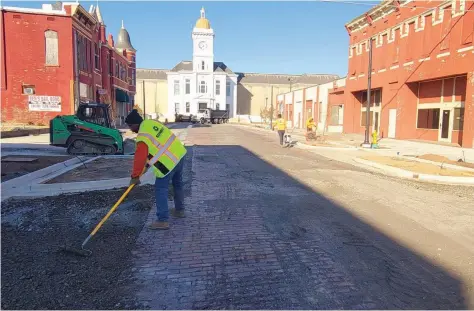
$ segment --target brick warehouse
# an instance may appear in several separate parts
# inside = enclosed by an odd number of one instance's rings
[[[136,81],[135,73],[136,51],[132,46],[128,32],[122,25],[115,44],[111,33],[106,38],[106,26],[102,19],[99,7],[91,6],[88,12],[78,3],[65,3],[58,2],[54,5],[44,4],[41,9],[1,7],[1,80],[2,122],[8,122],[38,124],[48,124],[49,120],[59,114],[66,115],[74,113],[80,101],[93,101],[111,104],[115,119],[117,124],[122,124],[124,116],[133,107]]]
[[[344,133],[364,133],[366,118],[369,39],[373,38],[373,53],[371,109],[370,117],[372,129],[378,130],[380,136],[401,139],[415,139],[459,144],[464,147],[472,148],[474,143],[474,51],[473,43],[474,29],[474,0],[424,1],[401,0],[403,1],[384,1],[363,15],[358,17],[346,25],[350,38],[348,75],[345,90],[344,113]]]

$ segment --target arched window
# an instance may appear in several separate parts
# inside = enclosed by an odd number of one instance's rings
[[[205,63],[203,60],[201,63],[201,70],[205,70]]]
[[[205,81],[201,81],[200,84],[200,93],[204,94],[205,93],[207,92],[207,88],[206,83]]]
[[[46,65],[50,65],[55,66],[59,65],[58,54],[58,33],[55,31],[51,30],[47,30],[46,32],[45,30],[45,61]]]

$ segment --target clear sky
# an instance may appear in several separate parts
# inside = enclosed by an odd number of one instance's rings
[[[302,2],[202,2],[198,1],[188,2],[178,2],[124,1],[120,2],[104,1],[99,3],[104,21],[107,26],[107,31],[116,37],[123,18],[125,27],[130,33],[132,43],[137,50],[137,67],[142,68],[170,69],[181,60],[192,60],[192,45],[191,34],[193,26],[200,15],[200,7],[204,6],[208,18],[215,33],[215,60],[225,62],[234,72],[283,73],[291,74],[314,73],[337,74],[344,77],[347,73],[348,37],[344,24],[370,9],[371,5],[362,5],[339,3],[306,1]],[[40,8],[42,2],[3,1],[3,6],[14,6]],[[79,1],[87,9],[97,1]],[[379,2],[371,2],[375,5]]]

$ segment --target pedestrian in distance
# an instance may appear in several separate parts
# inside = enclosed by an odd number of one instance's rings
[[[284,146],[284,138],[286,127],[286,121],[283,119],[281,114],[278,114],[278,118],[273,126],[273,130],[276,126],[276,130],[277,129],[280,141],[280,144],[283,148]]]
[[[130,183],[136,185],[140,184],[140,177],[144,171],[151,169],[156,177],[155,182],[155,195],[157,211],[157,219],[148,226],[149,229],[157,230],[165,230],[169,229],[168,191],[171,180],[174,192],[174,201],[175,207],[170,211],[174,217],[185,218],[184,208],[183,169],[184,161],[183,159],[187,152],[184,145],[173,133],[173,132],[161,123],[154,120],[144,120],[135,108],[129,114],[124,121],[132,131],[138,134],[136,140],[136,149]]]

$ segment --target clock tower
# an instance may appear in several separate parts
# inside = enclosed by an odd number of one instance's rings
[[[204,72],[209,73],[213,72],[214,68],[214,55],[213,51],[214,41],[214,32],[210,26],[209,20],[205,16],[205,11],[203,7],[200,12],[201,16],[197,21],[192,33],[193,45],[193,68],[195,72]]]

